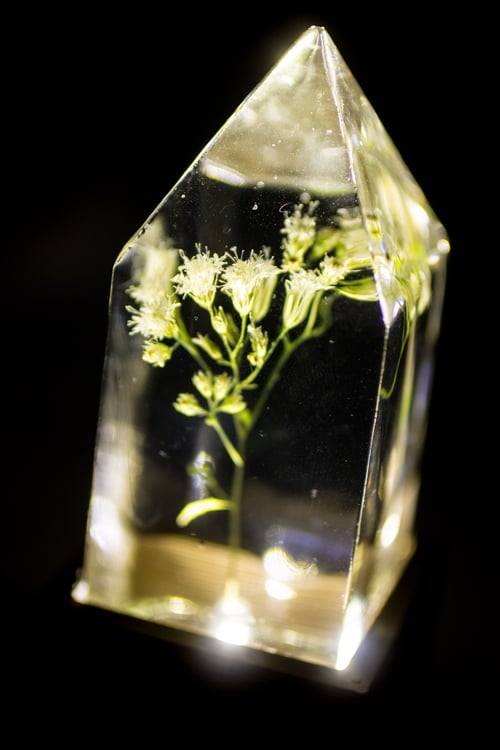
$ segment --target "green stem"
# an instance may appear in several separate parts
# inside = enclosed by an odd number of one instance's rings
[[[209,369],[206,363],[200,354],[198,349],[193,345],[191,337],[180,314],[177,314],[176,321],[179,332],[179,336],[178,341],[181,346],[189,352],[189,353],[198,364],[205,372]]]
[[[323,332],[326,326],[319,326],[318,329],[313,329],[318,316],[319,307],[324,295],[322,291],[316,295],[312,303],[308,318],[307,324],[301,334],[292,342],[287,338],[288,330],[283,330],[275,340],[269,350],[265,361],[268,362],[279,342],[283,341],[284,349],[270,375],[254,408],[249,429],[253,426],[259,417],[272,390],[279,379],[281,371],[295,350],[306,340],[316,336]],[[251,382],[257,373],[261,368],[257,368],[245,382]]]
[[[216,431],[228,454],[236,467],[241,467],[245,465],[242,457],[231,441],[218,420],[215,416],[206,417],[205,423]]]
[[[269,376],[259,398],[256,403],[252,413],[250,425],[248,429],[249,431],[257,421],[265,405],[272,390],[279,379],[282,369],[295,349],[298,341],[292,343],[287,340],[284,343],[284,349],[275,366]]]
[[[226,589],[232,597],[239,595],[239,581],[237,573],[237,564],[238,554],[241,549],[242,543],[242,539],[241,534],[242,530],[241,515],[243,488],[245,475],[245,462],[243,458],[241,465],[235,466],[231,487],[231,506],[229,510],[229,533],[228,542],[229,552],[226,585]],[[246,439],[240,439],[238,445],[240,454],[244,458]]]
[[[221,340],[227,355],[229,359],[227,361],[223,361],[220,363],[232,367],[232,350],[227,336],[220,333],[218,333],[219,339]],[[209,311],[211,325],[213,330],[216,331],[216,327],[214,324],[214,312],[212,306]]]
[[[239,373],[239,369],[240,357],[242,350],[244,344],[246,331],[247,321],[247,315],[241,317],[241,323],[240,334],[237,342],[231,355],[231,360],[233,364],[233,369],[235,377],[237,377]]]
[[[317,318],[320,303],[324,296],[324,292],[320,290],[315,296],[312,301],[310,309],[307,323],[299,339],[304,340],[310,337],[315,323]]]
[[[252,371],[242,382],[241,385],[242,389],[247,387],[252,384],[252,383],[270,359],[279,344],[287,334],[287,330],[282,330],[273,342],[267,351],[266,355],[262,363],[256,367]]]
[[[241,545],[241,503],[245,470],[245,462],[240,465],[235,467],[231,488],[231,496],[232,504],[230,512],[229,544],[232,550],[237,550]]]

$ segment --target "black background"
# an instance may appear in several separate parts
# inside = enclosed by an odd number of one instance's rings
[[[310,4],[306,13],[253,3],[225,9],[142,5],[104,15],[104,8],[16,13],[5,19],[2,70],[4,182],[3,259],[4,479],[1,550],[4,681],[12,707],[17,708],[16,730],[74,737],[100,716],[109,730],[125,726],[171,742],[178,733],[231,747],[253,731],[258,742],[283,741],[291,727],[338,742],[337,728],[356,733],[371,726],[378,742],[395,732],[394,722],[404,721],[410,736],[430,720],[445,733],[466,724],[476,730],[493,725],[498,666],[497,489],[495,463],[497,379],[495,309],[498,241],[494,231],[498,200],[492,187],[497,135],[492,117],[491,50],[487,30],[493,22],[479,6],[449,15],[428,4],[392,11]],[[293,677],[271,669],[234,664],[200,668],[196,653],[74,608],[68,598],[81,559],[89,497],[112,264],[121,249],[231,113],[296,38],[311,24],[325,25],[452,239],[448,282],[437,361],[419,512],[419,546],[413,570],[410,604],[397,639],[372,691],[363,696],[349,695],[310,679]]]

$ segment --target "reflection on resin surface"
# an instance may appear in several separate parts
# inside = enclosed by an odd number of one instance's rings
[[[446,234],[325,30],[311,26],[236,111],[121,252],[113,270],[108,338],[84,564],[73,593],[74,599],[188,632],[338,670],[346,669],[398,581],[415,549],[414,524],[435,346],[439,332],[448,245]]]

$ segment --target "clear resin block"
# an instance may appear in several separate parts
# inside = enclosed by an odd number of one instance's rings
[[[224,124],[117,257],[113,273],[94,474],[83,563],[73,590],[74,600],[204,638],[339,671],[346,670],[396,587],[415,549],[415,518],[435,347],[439,332],[449,243],[445,231],[325,29],[313,26],[305,31]]]

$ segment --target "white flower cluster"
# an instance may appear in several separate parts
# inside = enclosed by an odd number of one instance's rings
[[[221,306],[213,309],[218,290],[231,299],[232,306],[242,320],[248,318],[251,323],[247,331],[251,348],[249,359],[255,365],[263,360],[268,335],[255,325],[264,318],[269,310],[279,275],[286,275],[285,286],[286,291],[282,314],[283,330],[289,331],[303,323],[309,313],[315,296],[335,287],[351,268],[349,263],[341,262],[333,255],[325,255],[315,269],[305,267],[305,255],[313,247],[317,233],[313,212],[318,203],[311,203],[305,215],[301,204],[295,207],[293,214],[285,214],[282,245],[283,253],[281,267],[277,266],[267,247],[258,252],[252,250],[247,258],[234,247],[222,255],[213,253],[197,244],[195,254],[189,258],[184,251],[144,246],[144,265],[138,283],[129,288],[128,293],[139,304],[138,308],[126,306],[131,315],[128,323],[132,334],[140,334],[145,338],[144,359],[154,365],[162,367],[172,354],[171,346],[159,342],[179,339],[178,314],[182,298],[189,297],[199,306],[211,313],[213,328],[219,336],[230,341],[239,331],[233,317]],[[196,343],[215,358],[215,344],[205,337],[199,337]],[[330,237],[339,233],[330,229]]]
[[[143,238],[138,247],[142,263],[134,283],[127,290],[135,305],[126,305],[130,334],[143,336],[143,361],[162,369],[179,348],[191,357],[195,366],[191,380],[192,392],[179,392],[172,407],[183,416],[201,418],[217,435],[237,471],[244,469],[247,440],[285,366],[299,346],[324,333],[330,324],[330,302],[337,294],[359,301],[377,302],[385,292],[405,310],[427,304],[426,285],[429,272],[417,247],[407,256],[388,257],[373,252],[368,234],[357,211],[339,210],[336,225],[317,226],[316,211],[319,202],[307,201],[294,206],[292,213],[284,212],[280,253],[272,253],[269,247],[246,253],[233,246],[220,255],[197,243],[194,255],[160,244],[165,241],[154,227],[150,229],[150,245]],[[180,515],[179,524],[183,526],[205,512],[229,509],[239,501],[236,496],[229,497],[218,484],[213,458],[191,469],[203,479],[203,485],[213,493],[187,504]],[[191,334],[184,321],[183,312],[187,298],[196,306],[204,320],[203,333]]]
[[[127,305],[129,333],[143,336],[143,360],[155,367],[164,367],[179,347],[187,351],[198,367],[191,380],[195,392],[180,392],[172,406],[186,416],[203,418],[217,433],[235,465],[241,465],[241,455],[224,430],[219,416],[226,414],[239,421],[239,435],[246,434],[258,416],[259,408],[250,411],[244,392],[257,389],[256,379],[267,365],[269,372],[268,381],[263,383],[257,403],[263,403],[284,364],[300,344],[323,331],[325,324],[320,314],[320,303],[326,294],[336,289],[342,294],[347,275],[358,269],[364,269],[371,263],[366,240],[361,242],[359,225],[345,233],[339,228],[323,227],[318,231],[314,213],[318,204],[310,201],[306,211],[303,204],[297,204],[291,214],[285,213],[279,266],[269,247],[247,253],[232,247],[221,255],[200,244],[195,245],[196,252],[189,257],[184,250],[141,244],[143,263],[135,283],[127,291],[137,306]],[[182,313],[185,298],[190,298],[208,317],[212,333],[189,334]],[[271,330],[265,322],[274,298],[280,302],[281,312],[277,330]],[[282,291],[275,294],[279,283]]]

